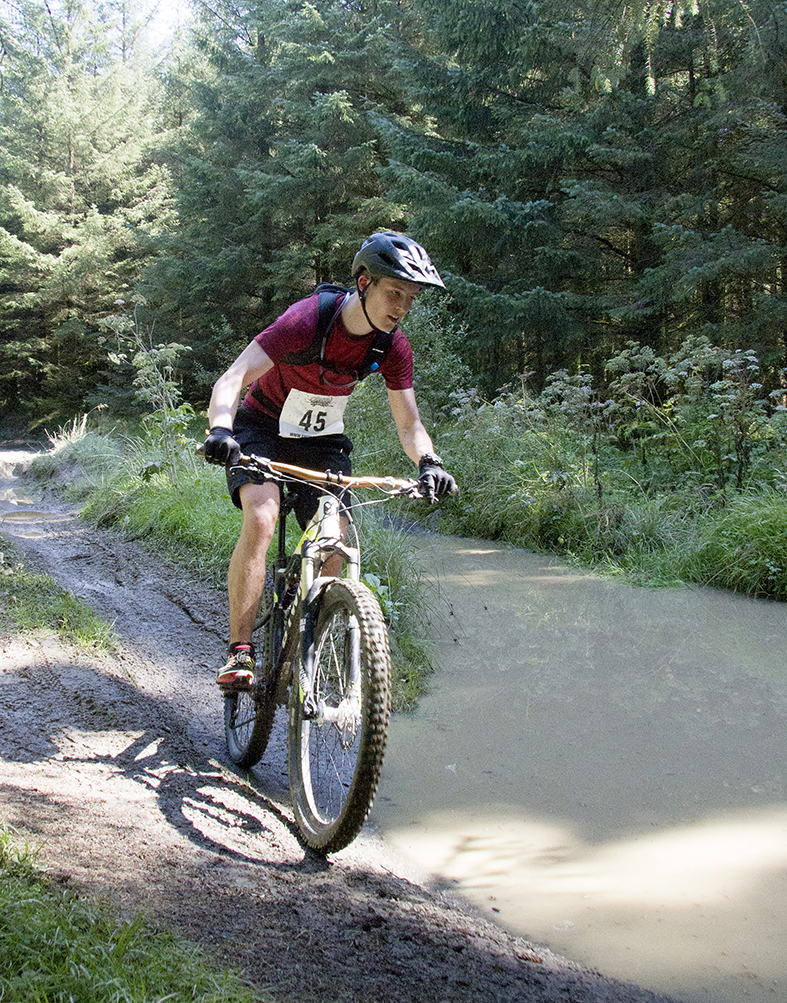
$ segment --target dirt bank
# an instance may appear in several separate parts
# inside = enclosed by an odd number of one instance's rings
[[[495,927],[450,892],[412,874],[372,831],[327,862],[300,845],[286,800],[285,765],[278,742],[252,777],[241,777],[228,768],[221,736],[221,709],[211,670],[222,651],[225,600],[134,544],[84,525],[67,509],[25,494],[12,475],[18,454],[0,454],[0,528],[35,567],[46,572],[114,623],[120,642],[116,658],[87,657],[48,638],[29,638],[5,631],[0,639],[0,815],[41,849],[41,862],[78,888],[107,898],[131,913],[141,909],[246,970],[251,981],[286,1000],[355,1003],[431,1001],[607,1001],[641,1003],[666,999],[584,969]]]

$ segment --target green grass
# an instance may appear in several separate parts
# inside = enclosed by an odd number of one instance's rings
[[[81,502],[94,491],[102,486],[107,476],[111,474],[123,460],[126,447],[124,439],[113,435],[99,434],[86,428],[85,422],[75,420],[71,425],[50,436],[51,449],[38,455],[28,474],[40,483],[45,483],[58,477],[61,471],[69,470],[69,478],[59,482],[59,493],[68,501]]]
[[[62,588],[49,576],[31,571],[19,558],[9,541],[0,535],[0,543],[3,549],[0,555],[0,598],[2,602],[0,621],[13,622],[24,631],[36,633],[54,631],[83,651],[112,652],[116,646],[116,637],[111,626],[94,614],[88,606]]]
[[[241,514],[230,502],[223,471],[203,464],[201,468],[181,470],[177,485],[173,485],[166,476],[158,473],[145,479],[121,463],[101,489],[90,493],[82,509],[82,516],[97,525],[121,530],[128,538],[146,542],[157,550],[201,576],[212,586],[224,586],[226,571],[240,529]]]
[[[600,436],[596,455],[587,436],[571,430],[563,417],[548,414],[523,397],[480,404],[469,397],[435,433],[435,443],[462,487],[460,497],[441,508],[440,530],[502,541],[518,546],[556,553],[581,566],[643,585],[672,586],[689,583],[711,585],[749,595],[783,600],[787,598],[787,449],[779,436],[762,443],[740,493],[730,478],[721,486],[712,469],[689,464],[673,443],[655,438],[636,450],[619,448],[613,435]],[[695,441],[691,429],[683,426],[685,439]]]
[[[35,868],[33,854],[16,844],[7,826],[0,830],[0,1000],[23,1003],[179,1003],[260,1003],[264,998],[250,989],[235,972],[222,971],[197,948],[151,927],[140,915],[129,921],[119,919],[108,910],[86,901],[72,891],[53,882]]]
[[[693,547],[684,548],[678,561],[679,573],[686,580],[705,585],[711,585],[750,595],[787,601],[787,498],[773,490],[734,498],[724,507],[707,514],[697,528]]]

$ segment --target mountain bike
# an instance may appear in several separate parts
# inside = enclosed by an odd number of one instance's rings
[[[272,567],[268,567],[262,600],[255,628],[257,671],[251,689],[226,693],[224,720],[227,745],[232,762],[247,770],[259,761],[266,750],[277,705],[288,705],[288,776],[296,823],[307,845],[326,854],[346,847],[360,831],[374,799],[382,765],[390,710],[390,654],[386,625],[376,596],[361,580],[359,540],[349,493],[368,488],[382,493],[383,497],[421,497],[417,480],[339,475],[275,462],[256,456],[242,456],[239,465],[260,481],[274,480],[282,487],[277,550]],[[297,502],[298,487],[309,484],[322,487],[318,507],[292,553],[287,553],[286,522]],[[334,554],[341,557],[342,577],[324,576],[323,566]],[[342,539],[341,516],[348,518],[352,546]]]

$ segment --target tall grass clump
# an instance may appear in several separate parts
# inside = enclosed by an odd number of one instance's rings
[[[47,434],[51,445],[50,449],[37,455],[30,466],[29,475],[38,483],[46,486],[50,482],[57,481],[57,490],[66,500],[77,503],[83,501],[104,484],[107,478],[113,476],[123,461],[125,448],[121,438],[88,428],[88,419],[99,413],[96,409]]]
[[[77,1000],[93,1003],[149,1003],[154,1000],[189,1001],[193,1003],[262,1003],[263,997],[244,984],[237,973],[219,970],[203,952],[165,932],[154,930],[140,916],[130,921],[117,919],[109,910],[93,904],[49,880],[34,868],[34,858],[27,849],[17,849],[8,827],[0,829],[0,999],[36,1003],[72,1003]]]
[[[592,497],[591,477],[585,458],[578,454],[565,428],[534,409],[529,398],[509,391],[492,401],[485,401],[472,389],[455,396],[451,422],[444,427],[439,438],[446,461],[462,488],[459,497],[445,508],[441,522],[448,530],[501,540],[539,549],[571,549],[586,535],[588,506]]]
[[[240,528],[241,514],[230,501],[223,470],[201,463],[199,467],[192,466],[191,457],[196,443],[185,451],[184,461],[179,470],[176,486],[165,472],[148,473],[136,464],[119,468],[101,491],[93,492],[81,510],[84,517],[98,526],[120,530],[127,538],[140,541],[200,576],[211,586],[222,586],[226,579],[226,571]]]
[[[695,545],[692,549],[685,548],[678,556],[678,565],[681,577],[688,581],[729,589],[744,594],[787,601],[787,500],[782,493],[771,490],[757,495],[746,495],[732,500],[725,507],[707,514],[702,521]]]

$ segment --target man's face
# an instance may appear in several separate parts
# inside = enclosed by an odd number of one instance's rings
[[[422,288],[418,283],[386,277],[382,277],[375,282],[369,281],[364,287],[366,294],[366,308],[370,321],[378,328],[386,331],[393,330],[412,307]]]

